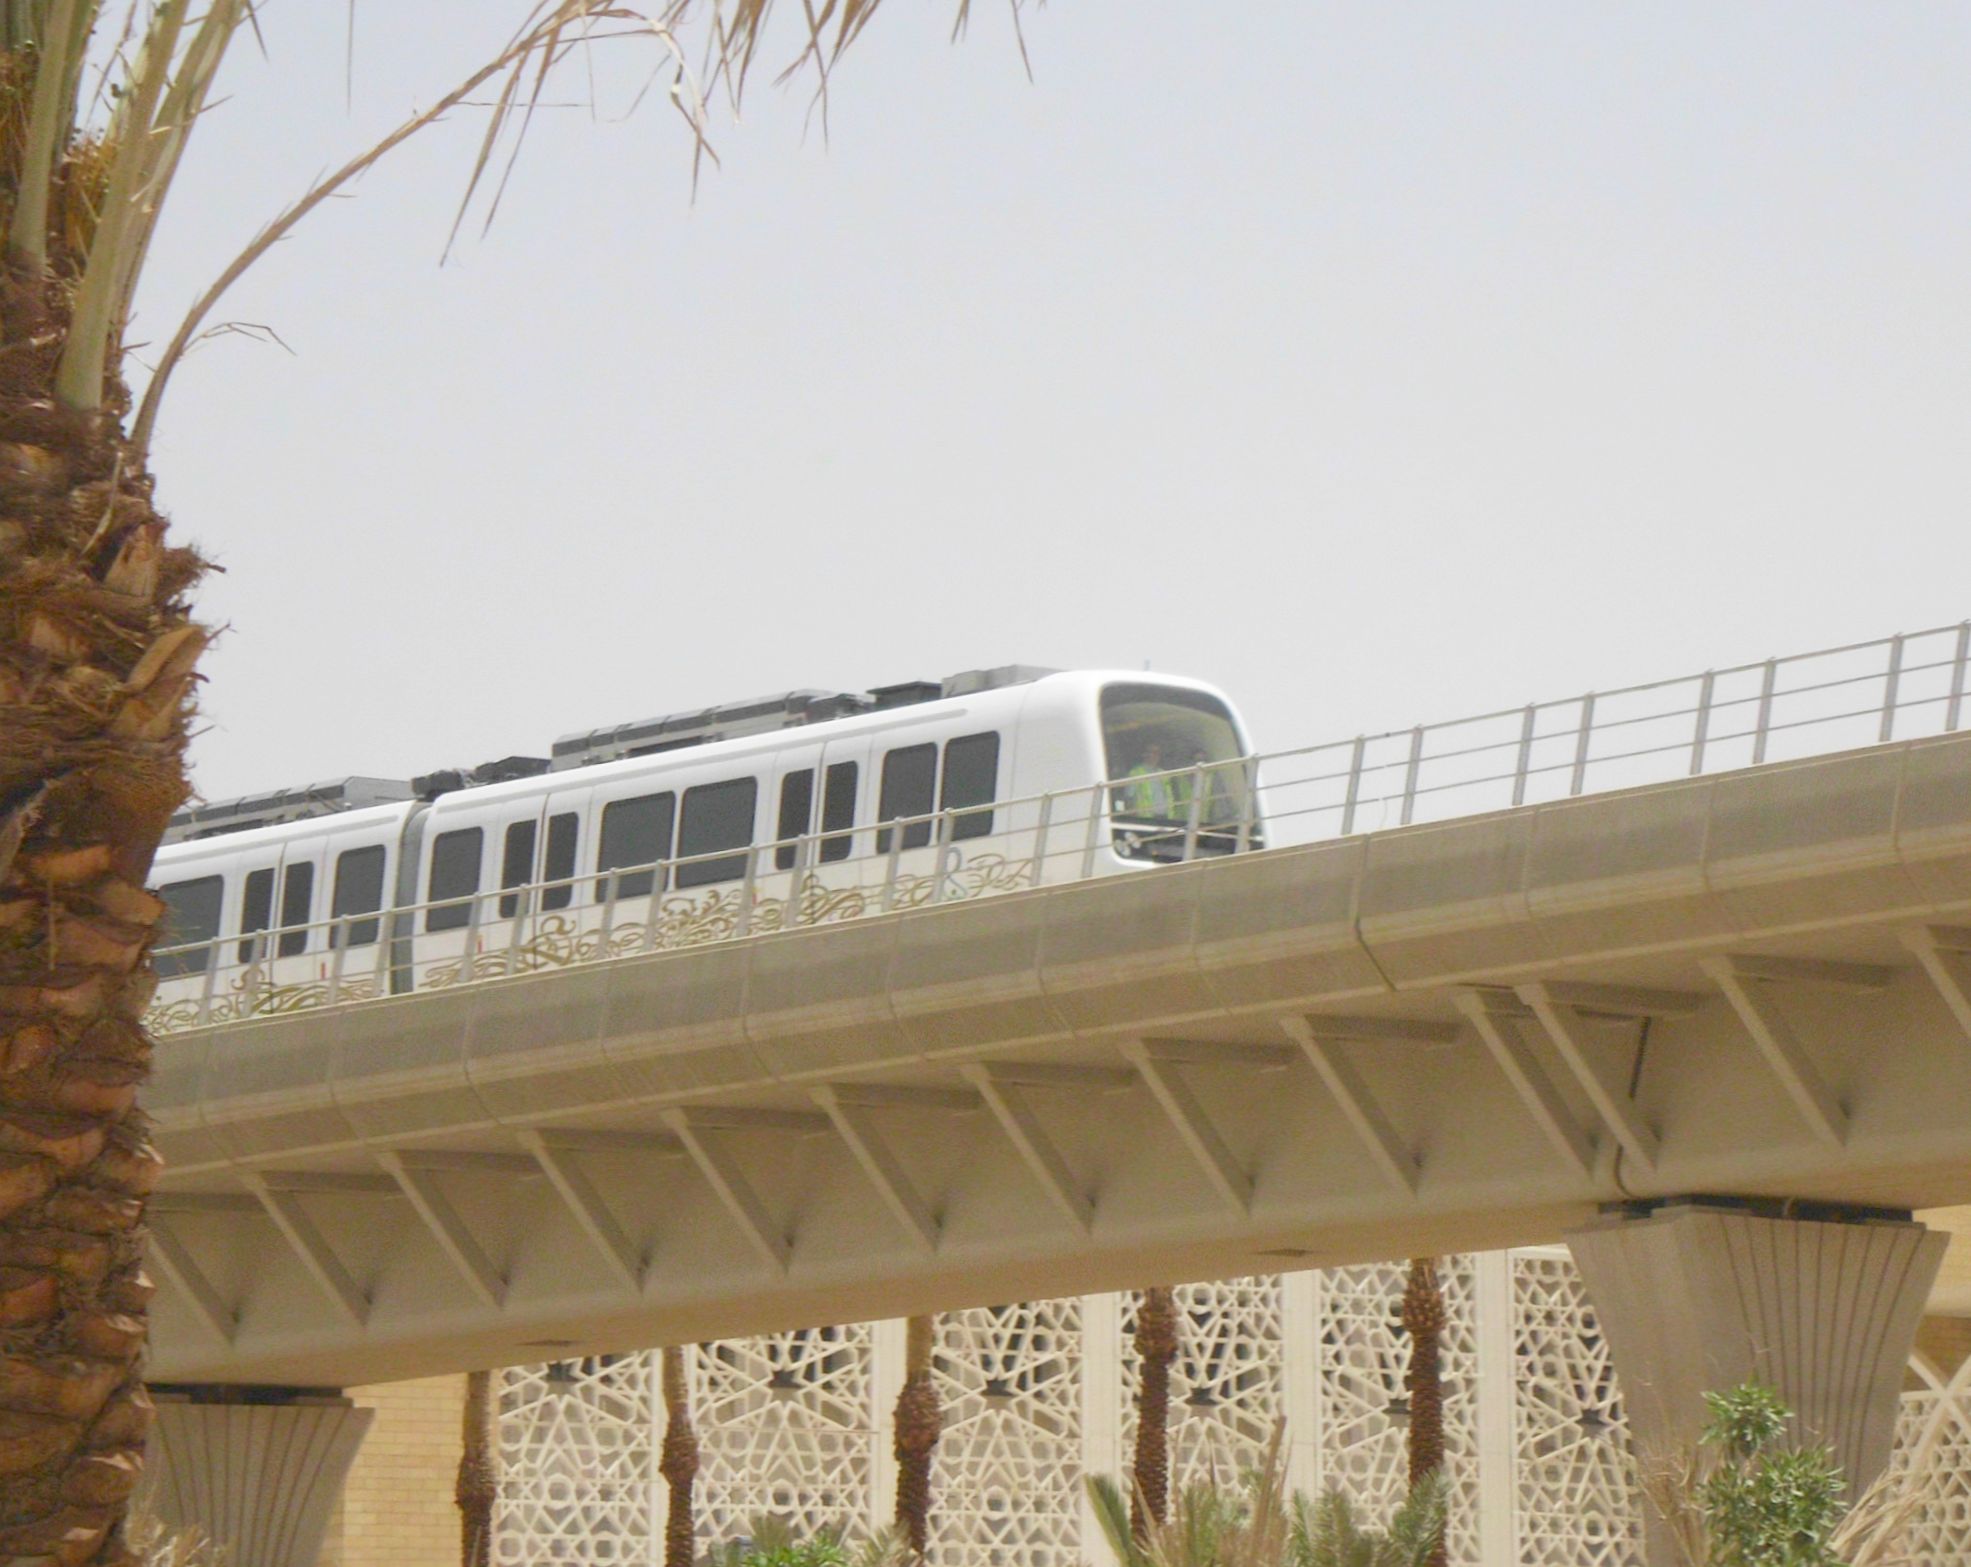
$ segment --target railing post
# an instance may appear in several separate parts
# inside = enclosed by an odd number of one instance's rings
[[[249,1012],[257,1010],[262,989],[272,990],[270,931],[261,931],[254,934],[248,944],[248,962],[243,978],[243,987]]]
[[[934,834],[934,863],[932,888],[930,901],[934,904],[943,902],[946,876],[947,858],[951,827],[951,812],[947,809],[939,812],[936,819]]]
[[[804,896],[805,882],[809,873],[810,852],[815,850],[815,862],[818,863],[819,838],[817,833],[812,832],[801,835],[795,842],[790,887],[786,909],[783,916],[783,928],[796,928],[802,923],[805,912]]]
[[[1906,637],[1899,632],[1890,639],[1887,670],[1885,675],[1884,698],[1877,742],[1885,743],[1892,739]]]
[[[675,885],[675,877],[679,861],[676,857],[666,860],[659,860],[653,871],[653,880],[646,923],[653,928],[661,926],[663,917],[665,892]],[[612,955],[606,940],[598,950],[598,959],[606,960]]]
[[[897,818],[890,823],[890,838],[887,856],[885,875],[881,896],[881,908],[885,913],[893,909],[905,831],[902,818]]]
[[[1585,788],[1596,696],[1591,691],[1581,699],[1581,714],[1570,784],[1570,796],[1579,796]]]
[[[1689,776],[1699,776],[1702,772],[1715,691],[1715,672],[1707,670],[1701,678],[1692,748]]]
[[[1422,756],[1424,727],[1420,725],[1412,728],[1400,814],[1400,824],[1408,826],[1412,822]]]
[[[1965,621],[1958,628],[1946,713],[1945,732],[1955,732],[1959,726],[1966,683],[1967,662],[1971,662],[1971,621]]]
[[[1516,756],[1512,796],[1512,806],[1517,807],[1524,804],[1529,779],[1532,748],[1536,730],[1537,705],[1529,703],[1523,710]]]
[[[1093,877],[1104,803],[1108,796],[1111,785],[1105,782],[1091,789],[1088,822],[1082,859],[1081,879]]]
[[[216,984],[218,964],[221,957],[216,940],[206,946],[199,1014],[202,1022],[210,1023],[212,1002]]]
[[[482,915],[481,908],[482,893],[476,887],[468,899],[468,920],[465,928],[458,983],[468,983],[474,976]]]
[[[1191,797],[1188,805],[1186,829],[1182,858],[1186,864],[1196,858],[1203,801],[1204,779],[1204,767],[1195,765],[1191,772]]]
[[[1244,783],[1240,816],[1234,852],[1241,855],[1249,850],[1258,808],[1257,756],[1239,759]]]
[[[743,937],[750,934],[753,921],[753,908],[756,884],[756,867],[759,850],[757,846],[749,844],[746,850],[746,861],[740,888],[740,904],[736,924],[736,935]]]
[[[599,954],[606,957],[613,928],[614,915],[624,874],[621,869],[613,868],[605,873],[607,880],[600,934]],[[654,928],[657,913],[659,884],[656,879],[657,872],[652,870],[653,882],[651,894],[651,914],[650,923]]]
[[[351,927],[349,916],[344,916],[339,920],[331,923],[329,934],[331,943],[331,957],[327,996],[327,1004],[334,1005],[339,998],[341,981]],[[379,928],[379,938],[385,933]]]
[[[1051,790],[1043,794],[1040,802],[1033,846],[1033,870],[1029,885],[1036,887],[1041,885],[1044,875],[1046,851],[1055,797]]]
[[[1350,836],[1353,832],[1359,797],[1366,750],[1366,736],[1358,735],[1352,744],[1350,765],[1347,780],[1339,836]]]
[[[1766,757],[1776,686],[1777,660],[1770,658],[1765,662],[1762,674],[1761,690],[1756,714],[1753,759],[1754,765],[1762,764]]]

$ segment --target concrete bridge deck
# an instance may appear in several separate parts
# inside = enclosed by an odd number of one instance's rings
[[[1971,735],[1928,740],[551,973],[173,1035],[161,1043],[149,1104],[171,1169],[156,1205],[156,1380],[336,1385],[819,1322],[1387,1256],[1537,1243],[1624,1197],[1701,1192],[1921,1208],[1971,1200]]]

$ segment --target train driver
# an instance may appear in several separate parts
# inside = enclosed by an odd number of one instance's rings
[[[1164,765],[1160,743],[1152,739],[1144,745],[1141,762],[1129,770],[1124,787],[1119,791],[1122,809],[1130,815],[1155,819],[1169,819],[1173,814],[1172,780],[1162,775]]]

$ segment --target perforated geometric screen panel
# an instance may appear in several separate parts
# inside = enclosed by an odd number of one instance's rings
[[[544,1567],[562,1563],[601,1567],[647,1563],[661,1558],[661,1540],[653,1530],[653,1488],[656,1483],[655,1356],[595,1357],[503,1372],[496,1377],[498,1477],[494,1554],[501,1567]]]
[[[872,1460],[871,1328],[862,1323],[700,1345],[692,1354],[693,1414],[701,1451],[696,1501],[701,1537],[709,1543],[752,1534],[755,1521],[767,1515],[791,1526],[800,1539],[830,1528],[855,1539],[867,1535],[871,1508]]]
[[[1628,1450],[1628,1432],[1605,1342],[1577,1271],[1565,1256],[1523,1255],[1513,1256],[1514,1432],[1518,1558],[1523,1567],[1640,1567],[1642,1560],[1642,1502]]]
[[[1383,1518],[1398,1505],[1407,1487],[1407,1338],[1399,1318],[1408,1269],[1400,1263],[1328,1270],[1318,1275],[1318,1377],[1321,1407],[1319,1441],[1325,1485],[1341,1490],[1371,1518]],[[1440,1258],[1438,1269],[1447,1315],[1441,1354],[1446,1459],[1452,1486],[1449,1556],[1454,1563],[1478,1564],[1475,1389],[1477,1365],[1471,1258]]]
[[[1897,1437],[1896,1468],[1905,1468],[1913,1452],[1927,1440],[1930,1445],[1925,1470],[1928,1477],[1916,1511],[1908,1525],[1908,1561],[1919,1564],[1971,1563],[1971,1411],[1962,1392],[1948,1399],[1942,1389],[1905,1393]]]
[[[1511,1567],[1641,1567],[1641,1506],[1608,1350],[1578,1275],[1564,1253],[1515,1253],[1489,1287],[1510,1276],[1510,1322],[1486,1328],[1504,1363],[1479,1371],[1475,1259],[1444,1258],[1446,1443],[1453,1485],[1451,1561],[1479,1567],[1481,1492],[1477,1404],[1482,1391],[1511,1405],[1488,1416],[1489,1430],[1512,1433],[1482,1495],[1511,1517],[1489,1521],[1496,1538],[1512,1537]],[[1172,1480],[1233,1479],[1262,1460],[1279,1418],[1316,1451],[1324,1483],[1342,1488],[1371,1519],[1386,1516],[1405,1488],[1408,1344],[1399,1320],[1406,1268],[1392,1263],[1309,1275],[1314,1333],[1290,1333],[1283,1280],[1270,1275],[1177,1289],[1179,1354],[1171,1372]],[[1120,1406],[1094,1412],[1128,1469],[1140,1367],[1132,1343],[1137,1297],[1121,1298],[1119,1335],[1087,1341],[1084,1302],[1070,1299],[950,1313],[937,1319],[933,1370],[946,1424],[933,1464],[932,1567],[1082,1567],[1108,1558],[1087,1527],[1081,1489],[1092,1437],[1083,1420],[1084,1388],[1117,1387]],[[697,1346],[688,1361],[701,1454],[697,1504],[701,1551],[752,1533],[758,1518],[776,1516],[804,1537],[832,1528],[857,1541],[888,1522],[877,1481],[889,1448],[889,1409],[901,1376],[901,1333],[882,1339],[866,1323]],[[663,1484],[656,1471],[663,1418],[655,1353],[507,1371],[499,1379],[501,1467],[495,1555],[501,1567],[621,1567],[662,1561]],[[1912,1562],[1971,1564],[1971,1398],[1947,1396],[1932,1375],[1923,1391],[1905,1394],[1897,1463],[1930,1432],[1932,1482],[1911,1522]],[[1290,1407],[1288,1386],[1298,1386],[1309,1408]]]
[[[929,1557],[935,1567],[1078,1567],[1086,1558],[1081,1532],[1082,1420],[1081,1416],[1082,1314],[1078,1298],[947,1313],[938,1319],[933,1374],[946,1421],[938,1450]]]

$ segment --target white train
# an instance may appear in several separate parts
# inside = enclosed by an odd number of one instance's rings
[[[157,952],[161,983],[151,1022],[165,1029],[798,925],[1261,846],[1251,744],[1230,702],[1208,684],[1163,676],[1011,667],[862,693],[801,692],[563,738],[550,759],[512,758],[476,770],[402,782],[362,778],[188,809],[175,818],[154,872],[172,912]]]

